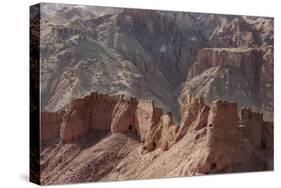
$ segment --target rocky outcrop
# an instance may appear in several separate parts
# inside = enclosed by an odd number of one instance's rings
[[[260,18],[245,16],[240,16],[242,17],[237,17],[230,21],[226,24],[220,29],[214,32],[210,38],[210,41],[214,47],[228,47],[239,48],[237,47],[244,48],[254,48],[263,46],[272,45],[273,43],[273,18]]]
[[[194,155],[197,153],[202,153],[197,155],[198,159],[192,163],[196,166],[193,170],[191,167],[191,174],[201,174],[246,171],[267,170],[273,169],[273,128],[272,123],[263,120],[262,113],[254,112],[248,108],[242,108],[238,114],[237,104],[218,100],[211,103],[211,104],[207,111],[206,106],[201,107],[201,121],[204,126],[199,126],[203,130],[207,130],[202,134],[199,130],[190,129],[185,133],[184,137],[191,137],[195,134],[196,135],[201,134],[201,142],[198,147],[199,148]],[[190,105],[197,106],[198,104],[194,103],[195,99],[193,98],[187,105],[190,109]],[[199,137],[195,136],[194,143]]]
[[[176,141],[179,141],[187,132],[189,128],[196,130],[200,129],[201,128],[206,127],[207,122],[207,118],[209,110],[209,107],[204,104],[203,99],[204,98],[198,98],[190,96],[188,96],[185,101],[182,105],[181,114],[181,120],[179,130],[176,137]]]
[[[72,100],[71,104],[66,109],[61,126],[61,139],[63,143],[56,146],[65,153],[70,153],[73,158],[78,161],[83,161],[81,168],[70,160],[71,170],[59,163],[60,160],[66,162],[65,154],[58,155],[46,162],[49,167],[44,168],[44,176],[48,177],[49,169],[53,175],[62,171],[49,164],[57,164],[68,172],[67,176],[59,176],[60,182],[79,182],[77,175],[82,174],[96,181],[102,178],[115,179],[133,179],[139,177],[148,178],[155,174],[153,177],[194,175],[233,172],[273,170],[273,122],[264,121],[262,113],[253,111],[249,108],[244,107],[239,112],[236,103],[219,100],[214,101],[209,105],[205,104],[202,98],[188,96],[183,103],[180,125],[175,124],[171,112],[165,113],[154,105],[152,101],[137,100],[136,98],[125,98],[121,96],[111,96],[97,93],[93,93],[81,99]],[[91,168],[92,161],[98,168],[94,174],[87,173]],[[82,151],[77,145],[86,146]],[[120,176],[121,167],[125,174]],[[88,171],[81,174],[81,169]],[[95,157],[93,161],[88,155]],[[48,178],[44,178],[44,182],[48,182]],[[145,167],[144,171],[139,166]],[[98,165],[102,162],[102,168]],[[54,155],[55,151],[50,154]]]
[[[92,93],[92,94],[81,99],[73,99],[67,109],[61,128],[61,133],[60,131],[61,138],[64,143],[68,143],[76,140],[87,134],[91,129],[101,130],[106,131],[110,131],[111,127],[112,115],[115,107],[118,102],[121,98],[120,96],[114,97],[116,96],[110,97],[111,96],[96,93]]]
[[[273,68],[272,63],[268,63],[271,58],[267,57],[273,44],[273,18],[194,13],[128,9],[101,7],[84,8],[66,4],[61,10],[46,12],[40,21],[41,35],[41,68],[42,109],[49,111],[57,111],[70,102],[71,98],[81,98],[94,90],[113,95],[135,96],[141,98],[152,99],[156,105],[167,111],[173,111],[175,121],[179,120],[179,112],[180,106],[177,101],[179,94],[178,90],[186,80],[188,72],[193,77],[205,67],[204,63],[197,64],[197,52],[202,48],[236,48],[241,51],[248,48],[265,48],[262,52],[265,62],[262,67],[263,76],[258,74],[263,85],[259,93],[245,99],[246,102],[255,96],[264,99],[261,104],[257,104],[253,101],[249,102],[260,106],[258,110],[265,112],[273,110],[273,105],[266,105],[272,102],[273,96],[272,92]],[[238,73],[239,80],[235,79],[228,81],[232,84],[244,81],[243,90],[238,98],[243,98],[249,92],[253,91],[253,87],[247,88],[247,81],[243,80],[243,76]],[[209,103],[213,100],[218,98],[211,97],[205,101]],[[206,86],[200,90],[206,91],[210,87]],[[270,111],[265,117],[273,116]],[[243,104],[253,109],[253,105]],[[232,52],[236,59],[238,53]],[[227,101],[232,98],[222,98]],[[221,72],[227,76],[227,72]],[[191,92],[192,95],[197,95]]]
[[[236,156],[241,154],[241,148],[247,150],[259,153],[266,153],[268,159],[273,158],[273,130],[272,123],[264,121],[262,113],[254,112],[249,108],[242,108],[239,114],[235,103],[224,102],[219,100],[215,101],[209,106],[204,103],[203,98],[188,96],[184,102],[181,111],[181,120],[180,125],[175,125],[171,112],[164,114],[162,110],[154,106],[153,101],[138,100],[135,98],[130,98],[126,99],[122,96],[111,96],[103,94],[94,93],[81,99],[73,99],[65,112],[52,113],[48,112],[42,113],[42,124],[45,134],[42,138],[44,139],[59,135],[63,143],[69,143],[78,140],[86,135],[90,131],[107,131],[113,134],[119,133],[132,134],[143,144],[142,148],[144,152],[149,152],[159,148],[163,151],[167,151],[174,145],[184,139],[184,137],[195,134],[195,140],[199,139],[203,139],[205,144],[201,162],[205,161],[203,167],[197,168],[198,172],[209,172],[214,170],[221,171],[241,163],[240,159],[245,159],[241,156]],[[237,157],[234,159],[227,156],[232,156]],[[48,126],[50,131],[45,131]],[[248,153],[250,157],[254,153]],[[265,166],[271,166],[267,162]]]
[[[160,118],[163,113],[162,109],[156,108],[152,100],[140,100],[137,106],[136,113],[136,120],[138,123],[138,130],[140,134],[140,138],[141,142],[144,142],[152,129],[155,127],[160,120]]]
[[[272,65],[266,59],[270,59],[272,54],[269,47],[267,49],[268,56],[263,55],[265,49],[255,48],[244,49],[222,48],[203,48],[198,51],[195,63],[194,63],[190,69],[186,83],[183,88],[181,94],[181,100],[184,101],[186,96],[191,95],[198,96],[202,96],[207,104],[210,104],[213,100],[220,99],[236,102],[239,108],[246,106],[265,113],[263,117],[267,120],[272,120],[273,105],[271,102],[273,97],[272,88],[272,83],[273,74],[269,71],[272,70]]]
[[[122,96],[111,96],[103,94],[93,93],[92,94],[80,99],[75,99],[66,107],[66,111],[60,124],[57,124],[58,130],[60,127],[60,136],[63,143],[69,143],[77,140],[84,136],[91,130],[110,131],[112,134],[117,133],[132,133],[136,135],[141,142],[145,142],[151,135],[154,130],[160,127],[162,128],[169,127],[172,122],[172,114],[162,116],[163,110],[154,106],[153,100],[138,100],[132,97],[127,99]],[[57,113],[45,112],[53,115]],[[165,137],[169,137],[167,134]]]
[[[90,125],[89,118],[89,107],[90,100],[89,102],[89,97],[85,97],[87,98],[72,100],[69,108],[67,109],[63,118],[63,121],[61,125],[60,136],[63,143],[68,143],[74,140],[76,140],[80,138],[86,134],[90,129],[91,123]]]
[[[135,115],[138,103],[138,101],[134,98],[130,98],[129,100],[125,100],[125,99],[118,101],[115,107],[114,108],[112,115],[111,132],[114,133],[126,133],[131,132],[136,134],[137,135],[141,134],[139,130],[137,130],[138,126],[138,122],[136,121],[136,117]]]
[[[75,141],[85,135],[91,130],[107,131],[113,133],[132,133],[138,137],[143,142],[147,139],[149,132],[160,122],[160,117],[163,113],[161,109],[155,107],[152,101],[145,101],[141,100],[139,101],[133,97],[126,99],[122,96],[111,96],[103,94],[93,93],[92,94],[81,99],[76,99],[72,100],[65,113],[61,127],[60,135],[63,143],[67,143]]]
[[[236,103],[229,103],[221,101],[214,101],[210,107],[210,111],[208,116],[206,141],[206,154],[205,159],[202,159],[205,163],[201,172],[208,173],[227,171],[228,168],[232,168],[239,164],[236,161],[236,157],[240,157],[243,153],[238,152],[240,147],[240,143],[242,140],[239,136],[239,120]]]
[[[43,141],[58,137],[60,136],[60,127],[63,120],[64,112],[65,111],[58,111],[58,112],[51,113],[53,112],[41,112],[41,124],[40,128],[41,136],[41,141]]]
[[[254,83],[255,75],[256,73],[258,77],[262,64],[262,51],[259,49],[254,49],[256,48],[251,49],[223,48],[203,48],[198,51],[197,55],[196,60],[189,72],[188,79],[190,79],[200,74],[207,69],[213,67],[218,66],[225,67],[229,67],[238,69],[242,71],[243,75],[249,77],[250,81]]]
[[[147,138],[142,149],[148,152],[152,151],[157,148],[161,148],[162,151],[167,151],[175,142],[175,138],[178,130],[178,126],[174,124],[172,117],[172,113],[168,113],[163,115],[160,117],[160,122],[155,125],[151,130],[149,130]]]
[[[238,117],[236,104],[232,103],[228,103],[220,101],[217,101],[211,104],[210,113],[208,119],[207,138],[206,143],[209,150],[206,160],[206,166],[209,172],[226,172],[264,170],[268,170],[273,168],[272,163],[273,158],[272,154],[273,150],[272,151],[273,141],[268,145],[265,144],[265,138],[273,138],[273,135],[269,136],[267,131],[263,131],[266,129],[273,129],[263,119],[261,113],[253,112],[247,108],[242,108]],[[265,153],[271,157],[264,156]]]

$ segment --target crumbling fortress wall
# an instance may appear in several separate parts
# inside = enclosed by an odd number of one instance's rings
[[[50,25],[51,29],[51,33],[53,36],[60,37],[67,37],[75,35],[79,35],[81,38],[85,38],[87,34],[88,33],[82,30],[77,28],[69,27],[61,25]]]
[[[165,113],[160,109],[154,106],[153,101],[138,100],[133,97],[125,99],[123,96],[111,96],[104,94],[93,93],[83,98],[72,100],[65,112],[42,112],[42,119],[41,123],[42,139],[45,140],[60,135],[62,143],[71,143],[83,137],[90,131],[107,131],[113,134],[117,133],[121,133],[133,135],[142,143],[142,153],[147,153],[159,149],[163,152],[169,150],[179,142],[183,142],[187,137],[191,138],[195,135],[194,140],[189,140],[190,144],[197,144],[200,155],[197,156],[196,168],[192,168],[192,172],[188,172],[188,174],[229,172],[273,169],[273,122],[264,121],[262,113],[254,112],[249,108],[243,108],[238,113],[237,104],[219,100],[213,101],[209,106],[205,104],[202,98],[188,96],[183,104],[181,111],[181,120],[180,125],[176,125],[173,121],[172,112]]]
[[[41,112],[41,128],[40,126],[41,132],[41,141],[43,141],[57,137],[61,136],[60,135],[60,128],[63,120],[64,112],[65,111],[60,111],[56,112]]]
[[[153,100],[142,100],[138,101],[137,99],[132,97],[126,100],[122,95],[114,96],[110,96],[105,94],[91,93],[93,94],[80,99],[75,99],[71,101],[64,114],[60,125],[56,122],[53,123],[56,125],[49,126],[51,129],[44,128],[42,131],[45,134],[52,134],[48,131],[53,131],[52,126],[60,127],[60,137],[63,143],[68,143],[77,140],[92,130],[110,131],[112,133],[132,133],[139,137],[141,142],[145,142],[146,139],[154,126],[155,126],[159,123],[161,115],[163,114],[162,110],[154,106]],[[57,112],[42,112],[46,118],[53,116],[57,116]],[[42,124],[45,128],[45,120]]]

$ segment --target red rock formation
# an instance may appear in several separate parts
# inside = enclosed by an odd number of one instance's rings
[[[63,119],[64,111],[60,111],[56,112],[41,112],[41,141],[44,141],[52,138],[59,137],[60,133],[60,127]]]
[[[92,94],[81,99],[76,99],[71,101],[71,103],[66,112],[64,118],[62,125],[61,132],[61,138],[64,143],[68,143],[76,140],[88,133],[91,129],[95,130],[110,131],[111,127],[112,120],[112,116],[114,109],[118,102],[124,100],[119,96],[114,96],[112,97],[104,94],[92,93]]]
[[[206,162],[204,167],[206,172],[219,171],[226,171],[229,167],[237,165],[235,163],[236,152],[239,148],[241,140],[239,138],[239,120],[236,103],[231,103],[220,101],[216,101],[211,104],[208,118],[207,131],[206,145],[207,149]]]
[[[111,131],[111,135],[96,144],[86,149],[75,149],[75,144],[68,145],[60,144],[59,148],[74,155],[78,152],[79,157],[74,159],[83,163],[82,168],[92,170],[92,162],[100,167],[94,175],[86,173],[90,178],[102,177],[101,173],[105,167],[104,173],[115,176],[122,167],[129,175],[133,169],[136,177],[149,177],[155,173],[160,177],[166,176],[181,176],[201,174],[269,170],[273,170],[273,123],[264,121],[261,113],[255,112],[248,108],[242,108],[238,114],[237,104],[219,100],[214,101],[208,106],[204,104],[202,98],[188,97],[182,106],[182,119],[179,127],[174,123],[171,112],[163,114],[162,110],[155,107],[152,101],[144,101],[133,98],[125,99],[121,96],[112,96],[94,93],[81,99],[76,99],[72,101],[64,115],[61,131],[61,138],[63,143],[70,143],[84,136],[91,129],[92,133],[86,136],[97,136],[101,139],[106,133],[100,135],[93,132],[99,130]],[[70,162],[70,166],[73,167],[75,173],[68,171],[71,178],[81,173],[81,169],[77,163]],[[114,156],[120,156],[116,162],[122,166],[114,168],[111,162],[117,157],[111,158],[113,149]],[[58,160],[65,160],[65,154],[56,156],[51,164],[58,164]],[[110,157],[110,162],[105,163],[104,155]],[[139,169],[142,164],[145,171]],[[125,149],[124,144],[131,148]],[[159,172],[154,168],[160,167]],[[90,164],[87,158],[91,159]],[[110,166],[110,171],[106,170]],[[52,173],[56,173],[56,169]]]
[[[190,126],[193,129],[200,129],[201,127],[205,127],[207,122],[207,117],[209,109],[209,107],[205,105],[202,98],[198,98],[190,96],[189,95],[182,106],[181,113],[182,119],[181,117],[180,127],[176,137],[176,141],[179,141],[186,133]]]
[[[188,97],[185,102],[182,109],[182,118],[179,130],[177,132],[177,127],[172,124],[171,116],[163,115],[158,125],[154,127],[144,145],[143,149],[149,152],[159,147],[164,151],[176,146],[181,140],[186,141],[182,138],[194,137],[194,140],[191,139],[190,144],[195,144],[198,142],[198,149],[194,154],[196,158],[193,162],[194,169],[190,168],[193,174],[202,173],[213,173],[243,171],[268,170],[273,168],[273,126],[271,122],[264,121],[261,113],[257,112],[253,112],[248,108],[242,108],[238,114],[237,104],[218,100],[213,102],[210,106],[205,105],[201,98],[192,97]]]
[[[178,126],[173,123],[172,117],[172,113],[168,113],[163,115],[162,115],[160,119],[160,122],[152,128],[153,129],[148,132],[148,135],[143,147],[144,150],[149,152],[157,148],[161,148],[162,151],[165,151],[169,149],[175,142],[175,140],[176,134],[178,130]]]
[[[224,172],[247,171],[265,170],[273,168],[273,136],[272,123],[264,121],[261,113],[253,112],[248,108],[242,108],[239,114],[238,113],[236,104],[217,100],[210,105],[210,109],[208,113],[207,128],[207,133],[203,140],[204,144],[200,149],[201,154],[197,160],[198,164],[195,171],[197,173],[217,173]],[[188,132],[187,134],[191,135],[192,133]]]
[[[61,138],[64,143],[68,143],[76,140],[87,134],[89,130],[94,130],[111,131],[111,133],[126,133],[130,132],[139,136],[140,140],[144,142],[147,137],[148,132],[152,130],[153,126],[157,124],[160,120],[160,116],[162,115],[162,110],[155,107],[152,101],[138,101],[134,98],[124,99],[123,96],[111,96],[103,94],[93,93],[92,94],[81,99],[76,99],[72,101],[65,114],[61,128]]]
[[[140,135],[140,139],[143,143],[146,139],[149,133],[158,122],[159,122],[160,118],[160,117],[163,113],[161,109],[155,107],[153,101],[150,101],[140,100],[138,103],[136,111],[136,121],[138,125],[137,128]]]
[[[120,132],[121,133],[125,133],[132,132],[136,134],[139,134],[137,130],[137,122],[135,117],[135,113],[137,108],[137,100],[134,98],[132,98],[128,100],[120,100],[116,105],[113,111],[112,116],[111,131],[112,133],[116,133]]]
[[[89,107],[90,102],[89,97],[84,97],[86,98],[72,100],[70,106],[66,112],[63,118],[63,121],[61,127],[60,136],[63,143],[67,143],[80,138],[84,135],[90,130],[89,112]]]
[[[114,110],[119,101],[123,101],[122,96],[111,96],[104,94],[92,93],[90,96],[90,104],[89,102],[91,112],[89,116],[91,125],[91,129],[101,130],[105,131],[109,131],[111,130],[112,116]]]
[[[189,80],[195,76],[200,74],[207,69],[211,67],[217,66],[230,67],[236,68],[240,70],[248,76],[252,76],[254,73],[258,73],[260,71],[262,64],[262,51],[257,48],[244,49],[226,48],[203,48],[198,51],[195,63],[194,63],[189,71],[188,78]]]
[[[144,142],[142,149],[146,152],[150,152],[158,148],[162,151],[169,150],[185,138],[190,137],[194,137],[194,143],[200,143],[198,152],[202,154],[196,156],[196,160],[193,164],[194,168],[188,173],[213,173],[244,170],[272,169],[273,163],[273,128],[272,123],[264,121],[261,113],[253,112],[248,108],[242,108],[239,114],[238,113],[236,104],[218,100],[213,102],[210,106],[205,105],[202,98],[198,98],[190,96],[185,100],[182,109],[182,118],[179,126],[175,125],[172,118],[172,113],[163,114],[162,110],[155,107],[152,101],[144,101],[133,98],[125,99],[121,96],[111,96],[95,93],[80,99],[73,99],[66,112],[50,113],[46,112],[42,113],[42,129],[44,132],[43,139],[51,138],[58,135],[58,131],[61,122],[60,136],[63,143],[67,143],[72,142],[84,136],[91,130],[111,131],[112,134],[119,133],[131,133],[138,136],[139,140]]]
[[[182,97],[189,95],[202,96],[209,105],[213,100],[220,99],[236,102],[239,108],[245,106],[250,107],[256,110],[264,113],[264,119],[272,121],[273,119],[273,94],[272,90],[273,84],[273,52],[271,46],[260,48],[237,49],[233,48],[205,48],[198,50],[197,56],[195,62],[190,68],[185,86],[182,90]]]

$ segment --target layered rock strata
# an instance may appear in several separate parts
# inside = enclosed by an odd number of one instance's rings
[[[204,48],[199,50],[194,64],[192,66],[189,71],[186,83],[185,83],[181,93],[181,100],[183,101],[186,96],[191,95],[203,97],[207,104],[210,104],[213,100],[220,99],[236,102],[239,108],[245,106],[250,107],[258,111],[264,112],[264,118],[267,120],[272,120],[273,116],[273,103],[268,102],[273,100],[272,85],[273,81],[269,78],[273,78],[272,68],[272,64],[270,60],[272,56],[272,52],[270,47],[266,48],[249,48],[245,49],[231,48]],[[264,55],[264,49],[267,53],[267,56]]]

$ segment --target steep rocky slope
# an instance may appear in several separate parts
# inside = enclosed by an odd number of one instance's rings
[[[273,170],[273,19],[264,17],[239,16],[150,10],[143,10],[116,8],[42,4],[41,8],[40,29],[41,137],[41,184],[75,183],[79,182],[140,179],[234,172]]]
[[[152,10],[140,10],[104,7],[95,7],[68,5],[54,6],[42,4],[43,13],[41,17],[41,78],[42,110],[54,111],[59,110],[69,103],[72,97],[82,97],[94,90],[110,94],[120,94],[155,100],[153,101],[167,112],[173,110],[176,122],[179,120],[179,108],[178,100],[183,85],[188,85],[187,77],[200,55],[197,51],[203,48],[261,48],[264,61],[258,74],[261,78],[261,91],[254,94],[263,99],[262,106],[257,109],[269,114],[265,117],[272,120],[273,78],[273,52],[272,48],[273,42],[273,19],[260,17],[240,16],[160,11]],[[247,102],[240,105],[248,105]]]
[[[132,98],[126,100],[119,96],[111,96],[93,93],[85,98],[73,100],[64,115],[59,137],[54,137],[43,142],[41,153],[41,178],[42,184],[74,183],[88,181],[95,181],[122,180],[179,176],[233,172],[269,170],[273,170],[273,128],[272,123],[264,121],[261,113],[252,112],[250,108],[242,108],[238,113],[237,104],[218,100],[213,102],[208,107],[201,98],[188,97],[183,104],[180,125],[174,124],[171,113],[164,114],[150,102],[146,102]],[[49,113],[42,117],[54,116]],[[103,111],[112,112],[107,114]],[[52,112],[56,114],[62,112]]]
[[[259,48],[249,48],[245,49],[233,48],[203,48],[198,51],[196,60],[190,69],[188,75],[187,80],[182,90],[181,97],[183,98],[188,95],[203,96],[208,104],[215,99],[222,99],[232,101],[237,103],[239,107],[246,106],[253,108],[257,111],[261,111],[265,113],[265,118],[272,121],[273,106],[272,79],[268,79],[264,82],[265,78],[270,74],[272,77],[272,73],[269,69],[265,70],[269,63],[269,61],[264,61],[263,54],[263,50]]]

